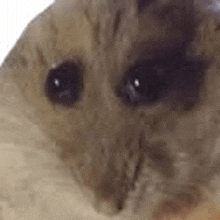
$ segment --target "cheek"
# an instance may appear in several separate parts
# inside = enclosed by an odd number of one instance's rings
[[[57,142],[63,150],[70,149],[82,149],[85,145],[85,139],[86,135],[85,122],[84,124],[85,119],[80,111],[76,111],[73,109],[64,109],[55,110],[52,105],[50,107],[47,103],[42,109],[42,110],[38,107],[36,115],[39,119],[40,121],[40,125],[43,129],[46,135],[46,136],[50,137],[53,141]]]

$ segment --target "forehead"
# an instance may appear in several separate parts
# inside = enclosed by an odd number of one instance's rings
[[[165,51],[173,50],[174,47],[179,47],[190,38],[192,22],[192,13],[191,1],[157,0],[147,1],[121,0],[114,1],[106,0],[102,1],[98,0],[94,1],[74,1],[69,0],[65,1],[57,1],[51,9],[54,25],[57,31],[56,40],[56,49],[61,52],[64,56],[71,53],[75,56],[80,56],[88,62],[100,61],[107,62],[122,63],[129,59],[133,60],[143,56],[147,59],[158,56],[158,53],[165,53]],[[143,5],[141,11],[139,5]]]
[[[151,59],[160,56],[164,56],[181,47],[192,39],[194,25],[193,18],[194,14],[193,11],[192,0],[144,0],[113,0],[86,0],[82,1],[78,0],[57,0],[54,4],[39,16],[29,25],[13,51],[11,56],[7,60],[7,64],[17,65],[21,67],[28,66],[25,70],[29,76],[29,72],[37,72],[45,78],[49,69],[67,60],[73,59],[74,61],[81,62],[86,69],[85,75],[92,75],[91,72],[99,74],[106,72],[110,75],[119,74],[124,72],[120,70],[128,67],[137,61],[143,59]],[[141,5],[141,11],[139,5]]]

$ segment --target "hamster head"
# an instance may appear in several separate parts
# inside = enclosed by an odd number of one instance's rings
[[[99,211],[109,214],[114,214],[125,208],[130,201],[132,210],[138,210],[141,205],[139,201],[150,202],[158,196],[168,197],[206,182],[213,139],[216,135],[216,129],[213,121],[217,111],[217,95],[209,88],[219,90],[216,80],[217,75],[213,64],[208,64],[207,59],[215,53],[205,48],[201,33],[198,38],[199,25],[193,0],[106,0],[102,1],[88,0],[58,0],[30,23],[15,47],[5,61],[5,66],[13,82],[17,84],[26,100],[35,110],[34,120],[39,120],[39,125],[48,137],[57,143],[60,153],[60,157],[70,170],[74,179],[85,189],[93,193],[94,205]],[[208,80],[207,73],[213,67]]]

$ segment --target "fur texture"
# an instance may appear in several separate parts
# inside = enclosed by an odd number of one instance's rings
[[[0,148],[0,220],[44,220],[129,219],[164,219],[166,215],[186,217],[191,212],[195,212],[201,204],[213,202],[220,204],[219,192],[220,152],[219,142],[220,76],[220,23],[218,13],[207,9],[205,2],[189,0],[153,0],[149,1],[139,0],[84,0],[58,0],[33,21],[32,21],[6,59],[1,69],[0,120],[0,135],[1,139]],[[77,83],[74,88],[74,102],[69,105],[61,105],[58,100],[64,100],[50,92],[49,76],[63,65],[62,74],[69,74],[66,67],[79,73],[72,82]],[[141,76],[148,89],[143,98],[134,88],[139,86],[133,75],[143,70],[147,73]],[[146,75],[154,72],[158,75],[153,75],[146,80]]]

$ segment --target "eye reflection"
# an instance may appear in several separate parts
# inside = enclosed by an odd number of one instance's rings
[[[50,70],[48,74],[48,77],[46,81],[45,90],[47,96],[49,100],[55,104],[60,104],[66,106],[70,106],[74,104],[79,98],[80,93],[82,89],[81,77],[81,72],[79,67],[73,62],[68,61],[68,62],[63,63],[57,67]]]

